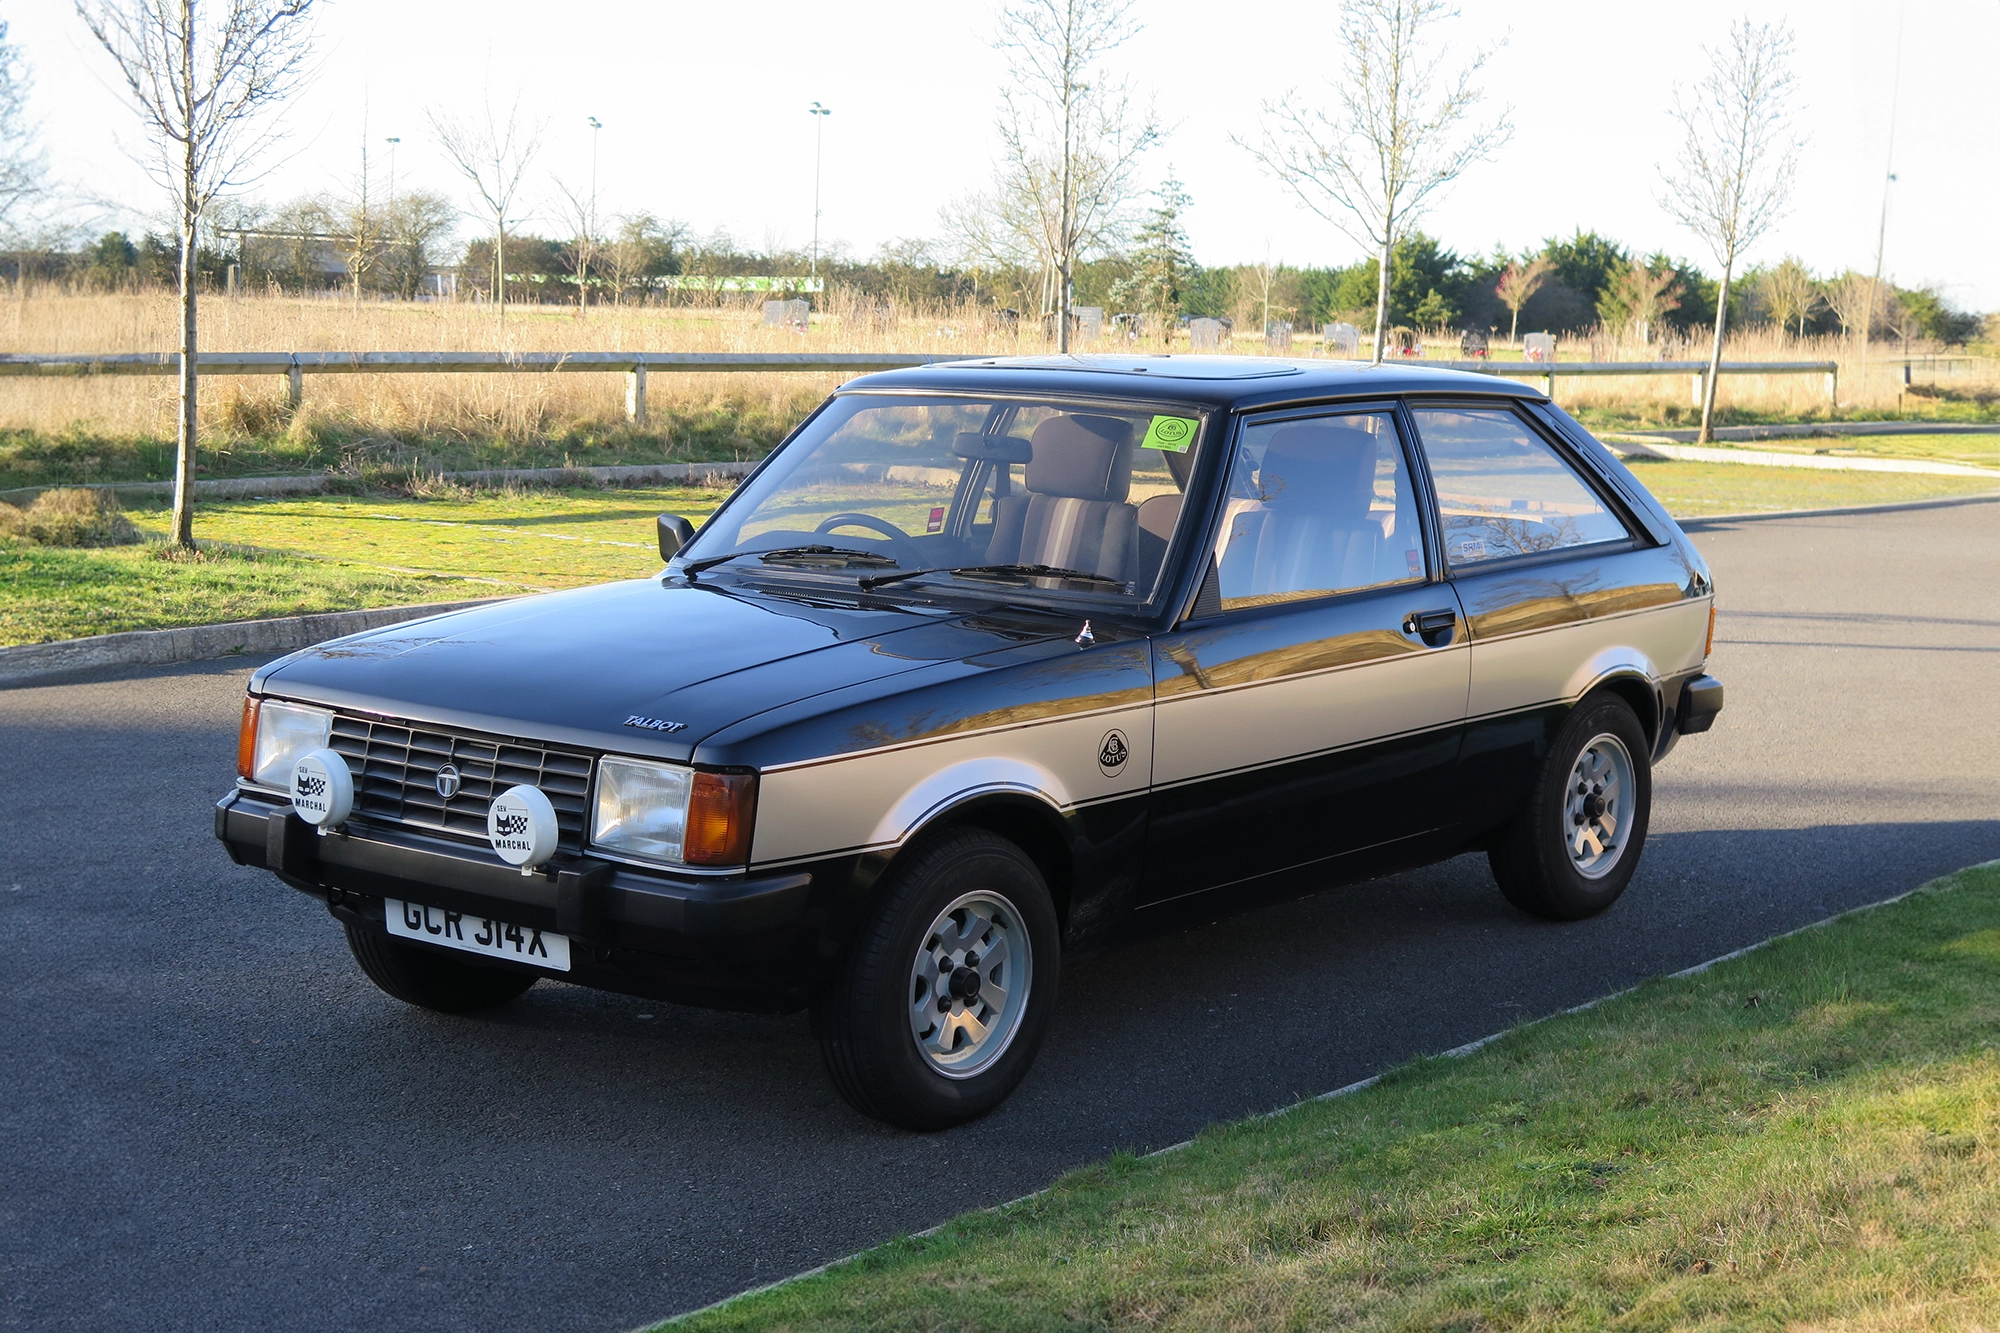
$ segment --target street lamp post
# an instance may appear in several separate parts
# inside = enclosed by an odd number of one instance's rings
[[[817,262],[819,242],[821,169],[824,119],[833,113],[816,100],[809,108],[809,114],[815,118],[815,177],[813,223],[813,234],[810,275],[816,283],[817,277]]]
[[[598,178],[599,137],[603,125],[594,115],[586,118],[592,133],[592,151],[589,200],[587,215],[584,221],[584,259],[579,272],[579,308],[587,307],[588,273],[590,257],[594,257]]]

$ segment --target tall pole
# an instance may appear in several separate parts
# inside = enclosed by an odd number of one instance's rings
[[[1889,186],[1897,180],[1893,170],[1894,139],[1900,88],[1901,53],[1903,33],[1904,7],[1899,4],[1895,64],[1892,74],[1892,90],[1888,145],[1874,269],[1869,288],[1868,304],[1862,319],[1860,367],[1858,377],[1859,393],[1865,397],[1869,341],[1882,271],[1886,233],[1886,220],[1889,201]]]
[[[388,137],[385,141],[389,147],[388,200],[389,207],[393,209],[395,201],[396,171],[395,167],[396,149],[400,142],[400,137]]]
[[[595,116],[589,116],[587,122],[592,131],[592,148],[589,201],[584,226],[582,261],[579,265],[579,310],[587,306],[589,256],[594,255],[598,181],[598,158],[599,140],[602,124]]]
[[[824,118],[833,113],[816,100],[809,108],[809,114],[815,118],[816,135],[813,224],[810,275],[816,285],[819,242],[821,183],[821,172]]]

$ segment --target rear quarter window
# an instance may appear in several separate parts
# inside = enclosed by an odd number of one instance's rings
[[[1506,408],[1412,406],[1412,413],[1436,491],[1447,563],[1458,568],[1515,557],[1630,538],[1624,523],[1556,450]]]

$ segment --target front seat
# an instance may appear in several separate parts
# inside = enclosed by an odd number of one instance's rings
[[[1366,431],[1317,423],[1302,423],[1275,431],[1256,474],[1260,503],[1235,515],[1221,571],[1223,597],[1234,598],[1365,587],[1384,581],[1379,573],[1384,531],[1371,514],[1377,458],[1377,437]]]
[[[1132,464],[1132,428],[1128,422],[1094,415],[1053,416],[1037,426],[1031,438],[1032,454],[1025,471],[1025,494],[999,498],[995,503],[994,530],[985,559],[992,564],[1038,564],[1084,571],[1128,581],[1138,513],[1128,501]]]

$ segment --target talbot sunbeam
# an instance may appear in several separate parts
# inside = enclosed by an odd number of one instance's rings
[[[700,526],[662,514],[659,574],[484,606],[331,641],[264,666],[249,681],[234,788],[216,805],[215,828],[232,857],[326,903],[364,974],[396,1000],[460,1015],[505,1005],[544,978],[684,1003],[775,1013],[808,1009],[833,1084],[861,1112],[914,1130],[947,1127],[992,1110],[1021,1083],[1054,1018],[1061,960],[1182,903],[1220,911],[1484,851],[1499,889],[1522,912],[1568,921],[1606,910],[1630,883],[1647,835],[1653,765],[1719,715],[1724,690],[1706,671],[1714,592],[1705,562],[1657,502],[1604,446],[1538,391],[1499,379],[1421,367],[1189,356],[975,360],[865,376],[836,391]]]

